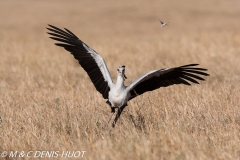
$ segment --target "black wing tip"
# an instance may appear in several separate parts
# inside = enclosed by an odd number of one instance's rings
[[[68,29],[66,28],[64,28],[66,32],[67,32],[73,36],[74,37],[78,39],[78,37],[72,32]]]
[[[49,27],[46,27],[49,30],[49,29],[59,29],[59,30],[63,30],[55,26],[48,24]],[[70,31],[67,28],[64,28],[65,31]],[[50,28],[49,28],[50,27]]]
[[[55,43],[53,44],[60,47],[64,47],[62,43]]]
[[[68,37],[72,37],[79,40],[79,38],[72,32],[66,28],[62,29],[59,28],[55,26],[48,24],[49,27],[45,27],[50,31],[52,32],[46,32],[51,35],[56,34],[63,35],[64,35]],[[55,36],[57,35],[54,35],[54,37]]]
[[[49,24],[48,25],[49,27],[54,28],[58,28],[59,30],[59,28],[53,25]]]
[[[48,24],[49,25],[45,28],[49,30],[51,29],[58,28],[52,25]]]
[[[194,66],[200,65],[196,63],[192,63],[194,64],[189,64],[181,66],[180,65],[181,68]]]
[[[204,68],[193,68],[195,67],[191,68],[189,67],[196,66],[200,65],[197,63],[194,63],[192,64],[184,65],[179,67],[179,68],[183,68],[185,71],[196,70],[196,71],[199,70],[204,71],[208,71],[208,69]],[[202,75],[206,76],[210,76],[210,74],[204,72],[200,72],[202,73]]]
[[[46,33],[51,35],[53,32],[54,34],[56,30],[62,30],[52,25],[48,24],[49,25],[45,28],[49,31],[51,32],[46,32]]]
[[[185,65],[178,67],[182,69],[182,72],[186,73],[184,74],[186,75],[180,77],[190,82],[193,84],[200,84],[199,81],[205,81],[205,79],[197,75],[208,76],[209,76],[211,75],[205,72],[209,70],[208,69],[202,68],[196,68],[192,66],[197,66],[200,64],[194,63],[191,64]],[[192,84],[188,83],[190,84],[183,83],[181,84],[190,85]]]

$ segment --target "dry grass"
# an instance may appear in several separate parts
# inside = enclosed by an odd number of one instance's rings
[[[62,151],[87,150],[84,159],[217,159],[240,159],[240,43],[240,1],[236,0],[227,1],[223,0],[215,1],[193,1],[188,0],[167,2],[163,1],[117,1],[70,1],[8,1],[1,1],[0,10],[0,109],[0,155],[3,150],[11,151],[48,150]],[[115,70],[119,65],[126,65],[127,84],[142,74],[152,69],[176,66],[191,63],[200,63],[202,67],[208,68],[211,76],[199,85],[188,86],[175,86],[164,88],[148,93],[131,101],[114,129],[103,129],[110,114],[110,109],[99,93],[96,92],[87,75],[68,52],[53,45],[53,41],[49,39],[45,28],[48,23],[61,27],[66,27],[72,31],[104,57],[114,78],[116,77]],[[165,21],[170,21],[170,26],[161,29],[158,19],[160,18]]]

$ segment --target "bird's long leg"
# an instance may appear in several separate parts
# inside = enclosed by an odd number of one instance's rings
[[[107,124],[109,124],[109,123],[111,120],[115,112],[112,112]]]
[[[109,103],[109,99],[106,103],[110,106],[111,110],[111,114],[107,124],[107,127],[112,118],[115,112],[115,108],[113,107],[112,106],[110,102]]]
[[[112,124],[112,127],[115,127],[115,125],[121,114],[123,110],[127,105],[126,104],[124,105],[118,109],[118,111],[114,120]]]
[[[111,120],[115,112],[115,108],[111,107],[111,114],[109,119],[105,127],[105,129],[108,128],[109,123]]]
[[[108,128],[109,123],[111,120],[115,112],[115,108],[111,107],[111,114],[109,119],[105,127],[105,129]]]

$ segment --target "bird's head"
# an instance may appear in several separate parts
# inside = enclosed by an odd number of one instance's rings
[[[124,65],[117,68],[117,74],[122,76],[124,80],[128,78],[126,77],[125,72],[125,66]]]

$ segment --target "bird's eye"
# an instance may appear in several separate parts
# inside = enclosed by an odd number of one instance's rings
[[[119,71],[119,69],[116,70]]]

